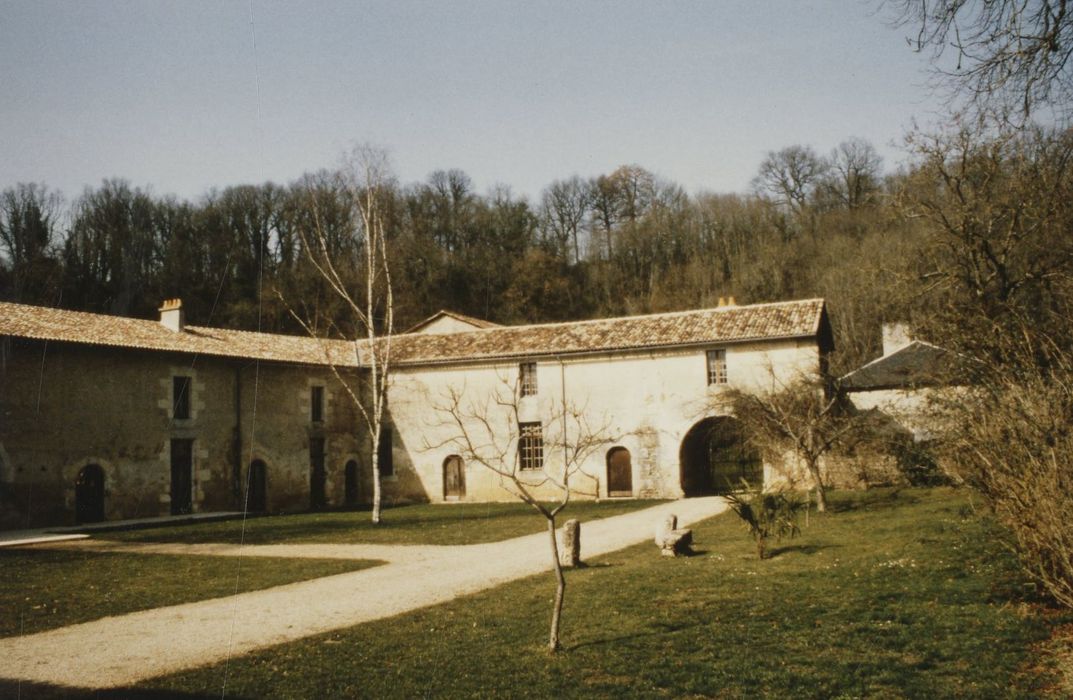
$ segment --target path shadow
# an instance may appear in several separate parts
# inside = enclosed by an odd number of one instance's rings
[[[596,647],[616,644],[641,638],[660,636],[699,626],[706,623],[697,619],[697,621],[668,622],[652,623],[655,628],[624,635],[594,639],[567,646],[565,650],[570,651],[587,647]]]
[[[845,494],[839,493],[833,494],[828,503],[828,511],[835,513],[865,510],[875,510],[913,504],[919,501],[919,497],[899,487],[879,488]]]
[[[0,698],[18,698],[80,700],[132,700],[136,699],[157,700],[206,700],[220,697],[219,693],[192,693],[180,691],[132,687],[125,687],[100,690],[0,678]],[[233,695],[229,693],[226,697],[241,700],[241,696]]]
[[[767,559],[773,559],[783,554],[796,553],[807,555],[811,555],[826,549],[837,548],[841,548],[843,545],[817,544],[801,544],[797,545],[790,545],[776,548],[769,550]]]

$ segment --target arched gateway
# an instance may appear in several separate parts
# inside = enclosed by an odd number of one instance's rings
[[[743,480],[751,486],[760,486],[763,482],[763,463],[759,456],[747,446],[742,438],[739,421],[729,416],[705,418],[694,425],[683,438],[680,449],[680,464],[681,486],[686,497],[719,494],[740,490],[743,486]]]

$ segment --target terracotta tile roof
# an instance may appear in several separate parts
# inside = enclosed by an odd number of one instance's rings
[[[406,334],[414,333],[434,322],[445,317],[449,317],[471,325],[479,329],[503,327],[502,325],[482,319],[465,315],[445,309],[443,309],[402,332]]]
[[[353,343],[344,341],[314,339],[302,336],[292,336],[192,326],[186,326],[182,332],[171,331],[155,320],[136,319],[18,304],[0,302],[0,335],[116,347],[254,359],[298,364],[326,364],[327,352],[338,366],[352,366],[356,363]]]
[[[822,332],[825,307],[823,299],[806,300],[563,323],[517,326],[503,326],[443,335],[405,334],[392,337],[392,363],[400,365],[436,364],[502,358],[639,349],[783,338],[816,337]],[[343,340],[320,340],[304,337],[190,326],[179,332],[169,330],[155,320],[134,319],[0,302],[0,335],[116,347],[254,359],[299,364],[327,364],[329,356],[337,366],[356,366],[354,344]],[[368,353],[368,342],[359,342],[360,346]]]
[[[817,336],[821,331],[821,320],[826,313],[823,299],[807,300],[656,314],[640,316],[547,324],[503,327],[443,335],[410,334],[395,336],[392,340],[392,363],[399,365],[432,364],[496,358],[552,355],[747,341],[752,340]]]

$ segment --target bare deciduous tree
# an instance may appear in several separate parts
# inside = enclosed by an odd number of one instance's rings
[[[40,293],[34,294],[33,286],[42,287],[57,276],[56,253],[58,221],[62,203],[60,195],[43,186],[32,183],[21,183],[0,193],[0,272],[6,261],[12,280],[12,299],[23,302],[25,294],[39,302]]]
[[[574,492],[578,490],[572,483],[589,457],[612,440],[609,423],[605,420],[598,425],[591,423],[586,406],[573,403],[564,397],[543,408],[540,434],[526,431],[520,408],[521,399],[518,385],[501,376],[491,392],[477,396],[463,388],[451,388],[437,400],[433,400],[433,407],[440,419],[438,427],[449,437],[436,444],[425,444],[426,449],[450,446],[465,461],[477,464],[499,476],[505,489],[540,514],[546,522],[556,587],[550,626],[548,649],[553,652],[560,650],[560,622],[566,584],[559,556],[556,518],[568,505]]]
[[[917,51],[931,50],[936,61],[948,52],[955,52],[957,61],[953,69],[935,68],[941,80],[979,107],[998,112],[1012,111],[1026,119],[1040,107],[1049,105],[1068,118],[1073,110],[1073,10],[1065,0],[990,0],[986,2],[969,2],[965,0],[890,0],[887,4],[895,9],[898,24],[917,29],[910,42]]]
[[[806,210],[815,189],[828,170],[827,162],[808,146],[793,145],[776,152],[769,152],[761,163],[758,174],[753,181],[753,187],[759,193],[771,197],[779,204],[785,206],[796,214],[801,214]]]
[[[773,378],[775,390],[765,393],[748,392],[731,388],[721,397],[731,408],[735,417],[740,421],[747,439],[771,462],[780,462],[789,451],[802,461],[816,489],[817,511],[824,512],[827,506],[826,492],[821,468],[824,460],[836,447],[847,444],[859,430],[860,423],[847,413],[838,394],[826,391],[822,381],[809,378],[800,378],[788,384],[782,384]]]
[[[542,195],[541,208],[542,219],[552,235],[564,256],[566,247],[571,241],[574,249],[574,262],[580,262],[580,232],[590,208],[591,195],[588,183],[575,175],[567,180],[556,180],[547,187]]]
[[[384,151],[367,145],[355,147],[346,157],[340,173],[341,182],[356,213],[354,220],[357,224],[351,232],[356,239],[359,260],[355,261],[360,270],[361,289],[351,287],[352,276],[344,269],[345,261],[335,259],[328,229],[321,225],[314,206],[314,225],[311,232],[299,229],[309,261],[346,307],[358,337],[353,339],[359,379],[356,383],[341,371],[334,357],[325,344],[325,354],[332,372],[357,410],[370,436],[371,448],[370,460],[373,482],[372,523],[381,522],[380,442],[384,431],[391,364],[391,347],[394,324],[394,305],[385,219],[385,200],[389,195],[391,180],[387,156]],[[291,311],[292,315],[312,337],[319,337],[313,321]],[[333,322],[332,331],[341,331]]]
[[[965,387],[960,393],[934,396],[941,455],[948,468],[985,495],[1001,522],[1011,530],[1023,568],[1058,602],[1073,608],[1073,540],[1068,515],[1073,505],[1073,434],[1069,418],[1073,411],[1073,249],[1069,235],[1073,215],[1073,139],[1067,130],[1030,129],[994,134],[963,127],[949,133],[914,140],[921,162],[896,202],[905,215],[916,217],[930,235],[918,268],[924,290],[915,309],[918,328],[951,350],[949,375]]]
[[[880,186],[882,159],[871,144],[863,139],[853,138],[839,144],[832,152],[829,158],[828,189],[841,206],[847,209],[856,209],[872,201]]]

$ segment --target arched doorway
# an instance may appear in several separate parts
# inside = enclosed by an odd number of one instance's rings
[[[89,464],[82,468],[78,474],[75,487],[76,513],[76,522],[81,523],[89,523],[104,521],[104,484],[105,476],[102,468],[96,464]]]
[[[450,501],[456,501],[464,498],[466,489],[464,464],[462,458],[457,455],[451,455],[444,460],[443,467],[444,499]]]
[[[631,454],[627,448],[620,446],[610,448],[606,456],[607,476],[607,488],[609,497],[629,497],[633,496],[632,481],[632,467]]]
[[[247,508],[248,512],[263,512],[267,510],[267,467],[264,461],[257,459],[250,463],[248,478]]]
[[[356,460],[352,459],[347,461],[344,468],[345,489],[345,504],[352,507],[357,505],[359,501],[359,466]]]
[[[680,450],[681,485],[686,497],[727,493],[740,490],[744,481],[755,488],[763,484],[763,463],[759,456],[744,443],[738,420],[728,416],[705,418],[693,426],[683,438]]]

